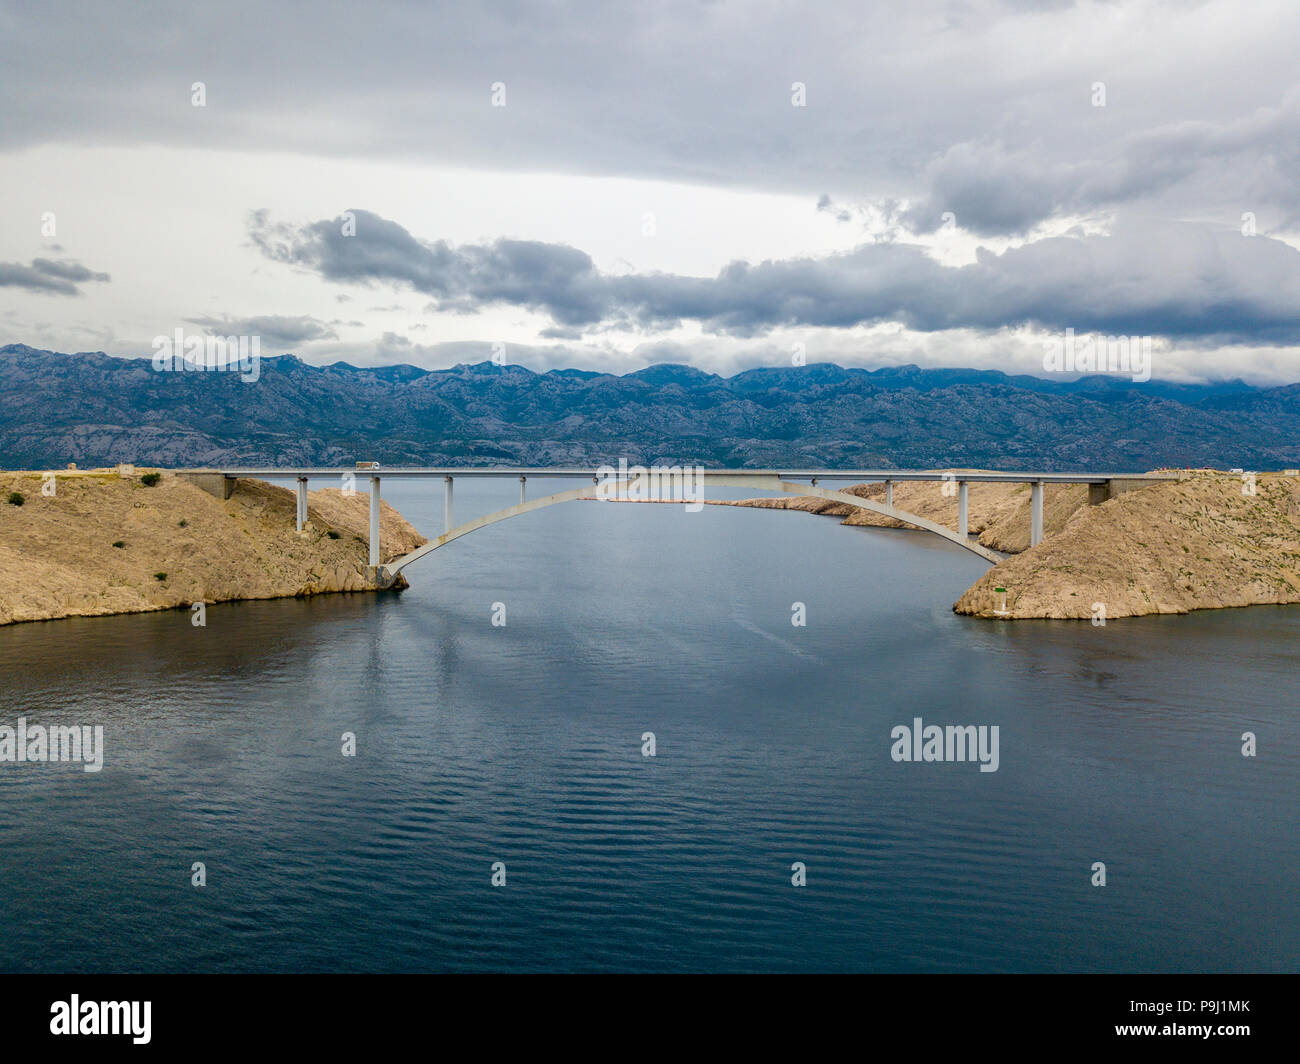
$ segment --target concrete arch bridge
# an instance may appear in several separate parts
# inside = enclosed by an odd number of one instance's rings
[[[219,497],[229,497],[237,478],[295,478],[297,485],[297,527],[301,530],[306,521],[308,481],[314,479],[346,484],[369,479],[369,562],[379,583],[387,584],[412,563],[476,530],[557,504],[592,497],[623,497],[643,474],[658,472],[660,486],[673,501],[694,501],[693,490],[707,485],[817,497],[871,511],[910,524],[954,543],[995,565],[1003,557],[972,539],[968,532],[968,484],[993,481],[1031,484],[1031,547],[1042,540],[1044,484],[1089,484],[1089,503],[1101,503],[1119,493],[1160,481],[1177,479],[1177,474],[958,472],[903,470],[823,470],[785,471],[688,467],[580,468],[455,468],[381,469],[372,463],[359,463],[356,469],[269,468],[185,471],[182,475]],[[381,483],[384,478],[443,479],[445,532],[410,553],[381,565],[379,526]],[[454,481],[472,478],[518,478],[520,502],[456,526],[454,522]],[[893,484],[910,481],[933,481],[952,485],[959,504],[955,530],[893,506]],[[586,479],[590,484],[528,500],[525,493],[529,479]],[[884,483],[886,490],[884,503],[822,486],[821,482]]]

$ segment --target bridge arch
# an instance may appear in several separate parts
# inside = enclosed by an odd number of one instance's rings
[[[704,472],[704,484],[774,491],[792,495],[816,497],[881,514],[928,531],[960,546],[993,564],[1000,563],[1002,556],[970,539],[961,537],[957,532],[920,516],[891,506],[845,492],[782,480],[778,477],[730,477]],[[389,583],[405,568],[429,554],[468,534],[490,525],[557,504],[591,497],[596,488],[593,484],[527,501],[480,517],[455,527],[420,547],[380,567],[384,583]],[[628,485],[629,480],[614,482],[620,487]]]

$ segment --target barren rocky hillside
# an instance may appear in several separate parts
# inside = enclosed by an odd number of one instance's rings
[[[1000,596],[994,588],[1006,587],[1006,609],[1010,617],[1091,618],[1094,602],[1103,604],[1106,618],[1252,605],[1300,602],[1300,477],[1260,476],[1253,496],[1243,494],[1239,476],[1200,474],[1179,482],[1156,485],[1122,495],[1102,505],[1079,507],[1061,530],[1038,545],[999,564],[978,580],[954,605],[958,613],[995,618]]]
[[[1252,605],[1300,602],[1300,477],[1264,473],[1257,478],[1255,495],[1244,494],[1241,476],[1199,471],[1178,482],[1163,483],[1125,493],[1101,505],[1088,506],[1085,485],[1046,486],[1044,500],[1044,541],[1029,549],[1029,485],[971,484],[969,491],[969,528],[984,546],[1011,554],[964,593],[953,608],[959,613],[995,619],[1040,618],[1093,618],[1095,602],[1103,605],[1106,618]],[[894,501],[899,508],[956,528],[957,499],[943,494],[939,482],[896,483]],[[720,504],[796,510],[843,518],[846,525],[901,527],[895,519],[810,497],[754,499]],[[848,487],[850,493],[884,501],[883,484]]]
[[[1255,389],[1237,380],[1192,386],[1100,375],[1066,382],[975,370],[924,370],[911,365],[870,371],[827,364],[756,368],[725,378],[686,366],[662,364],[622,375],[575,370],[532,371],[485,362],[432,371],[410,366],[312,366],[292,356],[263,358],[257,382],[244,383],[237,374],[155,372],[148,357],[126,360],[88,351],[70,356],[13,343],[0,349],[0,466],[33,468],[132,462],[170,467],[336,465],[371,459],[395,466],[595,466],[624,457],[631,463],[763,468],[926,468],[940,465],[1070,470],[1112,467],[1122,455],[1122,472],[1168,464],[1280,468],[1300,464],[1300,386]],[[492,351],[487,343],[466,345],[466,353],[486,360]]]
[[[302,534],[295,531],[295,503],[292,491],[255,480],[240,480],[230,500],[222,501],[166,471],[152,488],[137,475],[122,479],[114,472],[58,473],[53,496],[43,495],[41,473],[0,473],[0,624],[65,617],[148,611],[241,599],[257,599],[373,589],[367,575],[368,497],[361,493],[347,498],[334,489],[309,493],[309,524]],[[381,518],[382,555],[385,561],[426,542],[396,511],[384,503]]]

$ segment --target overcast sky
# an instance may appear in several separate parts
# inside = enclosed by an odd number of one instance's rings
[[[153,336],[175,332],[261,335],[263,355],[292,352],[314,363],[449,365],[488,359],[497,343],[510,363],[626,372],[657,361],[685,362],[720,373],[805,358],[851,365],[971,366],[1043,374],[1044,340],[1066,331],[1153,336],[1153,376],[1180,381],[1240,377],[1259,383],[1300,381],[1300,11],[1294,0],[1081,3],[1022,0],[923,3],[607,2],[286,4],[0,3],[0,343],[149,356]]]

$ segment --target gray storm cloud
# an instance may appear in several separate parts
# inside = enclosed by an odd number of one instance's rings
[[[961,4],[737,5],[665,0],[642,7],[580,0],[559,4],[427,5],[375,0],[360,18],[353,4],[322,2],[305,8],[231,0],[218,19],[200,4],[102,5],[0,2],[0,96],[17,102],[0,125],[0,151],[51,142],[187,145],[459,164],[501,170],[657,178],[904,204],[902,218],[918,232],[937,226],[945,211],[976,235],[1023,233],[1042,220],[1133,204],[1164,207],[1158,214],[1186,217],[1188,205],[1226,219],[1231,208],[1273,212],[1265,225],[1300,225],[1300,184],[1295,181],[1300,108],[1292,42],[1300,32],[1300,7],[1146,0],[1101,4],[966,0]],[[201,116],[189,105],[190,86],[201,79],[208,98]],[[508,106],[491,107],[490,87],[506,88]],[[791,104],[796,81],[806,87],[806,107]],[[1106,86],[1106,106],[1093,106],[1093,84]],[[173,46],[177,40],[203,41],[202,53]]]
[[[59,261],[36,257],[27,267],[19,263],[0,263],[0,287],[17,287],[44,294],[70,296],[81,295],[80,284],[87,282],[107,282],[111,280],[109,274],[91,270],[73,261]]]
[[[712,278],[665,274],[603,275],[585,252],[562,244],[502,239],[484,245],[421,241],[396,222],[357,208],[354,235],[346,235],[340,218],[294,226],[255,212],[250,221],[250,237],[269,259],[315,272],[329,282],[405,286],[430,297],[434,309],[469,313],[501,303],[543,313],[563,328],[631,325],[653,331],[693,320],[711,332],[750,337],[786,326],[841,328],[891,321],[922,332],[962,328],[987,330],[1026,325],[1189,338],[1220,342],[1294,342],[1300,335],[1300,251],[1271,238],[1187,224],[1128,223],[1108,235],[1062,236],[1038,240],[997,254],[981,248],[973,264],[947,267],[918,245],[898,242],[863,245],[847,253],[757,263],[733,262]]]
[[[1050,218],[1088,213],[1141,200],[1149,201],[1181,185],[1201,185],[1197,197],[1213,196],[1212,183],[1244,207],[1255,204],[1276,204],[1284,208],[1283,225],[1293,227],[1300,219],[1300,187],[1293,178],[1300,166],[1300,90],[1292,89],[1277,107],[1266,107],[1230,122],[1183,121],[1127,135],[1114,150],[1091,157],[1055,157],[1040,144],[1013,146],[1000,142],[963,142],[952,146],[926,166],[921,180],[926,194],[899,214],[899,220],[914,232],[932,232],[943,223],[943,212],[951,212],[959,226],[982,236],[1024,232]]]

